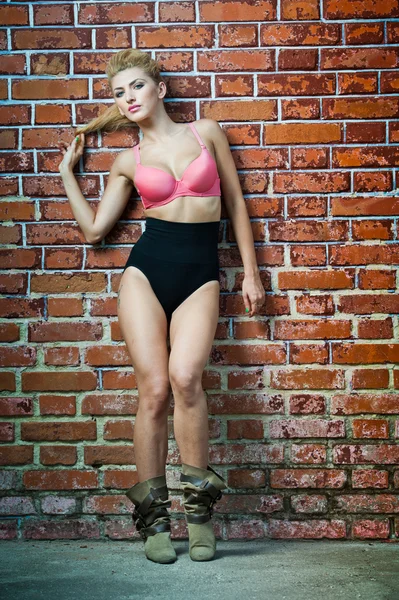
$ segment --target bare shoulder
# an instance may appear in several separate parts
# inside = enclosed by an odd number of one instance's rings
[[[217,129],[221,129],[219,124],[216,120],[208,118],[202,118],[194,122],[195,125],[201,133],[203,133],[207,134],[211,137],[212,137]]]
[[[133,148],[127,148],[127,149],[120,151],[117,155],[113,163],[112,168],[116,175],[124,177],[132,183],[134,179],[136,164],[134,156]]]
[[[195,126],[197,127],[200,134],[204,138],[211,143],[215,151],[222,145],[228,144],[227,138],[225,132],[221,127],[218,121],[208,118],[202,118],[195,122]]]

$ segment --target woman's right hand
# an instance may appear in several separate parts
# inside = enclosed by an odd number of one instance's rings
[[[79,160],[83,153],[84,141],[84,135],[85,134],[81,133],[73,139],[72,143],[68,146],[65,142],[61,141],[59,147],[64,156],[58,168],[60,173],[72,172],[74,167]]]

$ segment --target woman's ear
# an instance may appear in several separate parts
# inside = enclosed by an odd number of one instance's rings
[[[159,98],[164,98],[167,93],[167,89],[166,85],[164,81],[162,81],[158,84],[159,86]],[[161,85],[162,83],[163,85],[163,86]]]

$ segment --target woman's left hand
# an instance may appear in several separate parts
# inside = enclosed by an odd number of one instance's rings
[[[249,309],[248,316],[252,317],[256,313],[259,311],[260,307],[264,304],[265,300],[265,293],[263,285],[260,279],[259,273],[255,275],[245,275],[242,286],[242,290],[245,307]]]

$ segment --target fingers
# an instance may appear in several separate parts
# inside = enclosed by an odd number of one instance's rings
[[[246,297],[244,297],[245,308],[245,312],[249,317],[253,317],[258,311],[262,305],[260,301],[253,301]]]
[[[256,310],[256,303],[253,301],[251,299],[246,293],[244,293],[243,298],[245,306],[245,312],[249,317],[253,316]]]
[[[70,148],[74,150],[77,149],[82,150],[83,148],[83,144],[84,134],[78,134],[71,142],[70,144],[67,143],[61,140],[58,145],[58,147],[64,155]]]
[[[58,145],[59,150],[64,154],[66,153],[65,144],[62,142],[61,141]]]
[[[245,313],[247,313],[249,312],[251,307],[250,306],[250,302],[248,297],[246,293],[243,293],[243,298],[245,306]]]
[[[82,132],[81,134],[77,134],[77,135],[74,139],[76,143],[76,144],[80,144],[80,142],[83,146],[84,142],[84,135]]]

